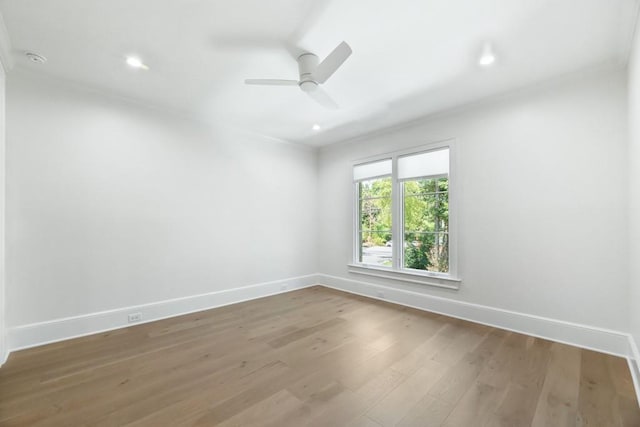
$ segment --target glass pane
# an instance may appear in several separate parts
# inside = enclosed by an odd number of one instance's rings
[[[441,192],[448,192],[448,177],[440,177],[442,178],[429,179],[413,180],[404,182],[404,189],[405,195],[415,195],[432,193]]]
[[[359,262],[366,264],[388,267],[392,267],[392,250],[391,232],[360,232],[360,251]]]
[[[360,197],[359,204],[359,211],[360,231],[390,232],[392,224],[391,211],[392,211],[391,192],[391,178],[383,178],[379,179],[366,181],[359,183],[359,193]]]
[[[449,181],[448,177],[442,177],[437,180],[438,182],[438,191],[443,192],[448,192],[449,188]]]
[[[404,227],[406,232],[448,232],[449,205],[448,198],[448,180],[444,178],[436,180],[435,179],[410,181],[404,183]]]
[[[391,199],[365,199],[360,201],[360,231],[387,231],[391,229]]]
[[[382,197],[387,198],[391,198],[391,177],[385,177],[383,178],[373,179],[359,182],[359,195],[360,199],[373,198],[378,198]]]
[[[408,232],[405,233],[404,254],[404,267],[414,269],[436,272],[449,272],[449,256],[448,233],[430,233]]]
[[[359,196],[359,230],[360,248],[358,261],[367,264],[388,267],[392,266],[391,230],[392,226],[392,207],[391,192],[392,182],[391,177],[387,177],[358,182]]]
[[[404,267],[409,268],[437,272],[448,272],[449,268],[448,240],[449,222],[449,203],[448,188],[449,182],[447,177],[414,180],[404,182],[404,202],[403,200],[405,237],[404,244]]]

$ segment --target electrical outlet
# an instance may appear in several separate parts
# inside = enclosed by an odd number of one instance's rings
[[[377,291],[376,294],[377,297],[383,299],[385,298],[384,292],[382,291]]]
[[[128,316],[128,321],[129,323],[133,323],[138,322],[142,320],[142,313],[138,312],[136,313],[130,313]]]

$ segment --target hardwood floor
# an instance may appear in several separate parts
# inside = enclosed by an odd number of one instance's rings
[[[252,426],[500,426],[640,426],[640,414],[626,360],[590,351],[318,287],[285,294],[13,353],[0,372],[0,426]]]

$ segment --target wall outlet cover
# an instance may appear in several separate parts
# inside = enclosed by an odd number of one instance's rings
[[[128,322],[131,323],[138,322],[142,320],[142,313],[138,312],[136,313],[132,313],[128,314]]]

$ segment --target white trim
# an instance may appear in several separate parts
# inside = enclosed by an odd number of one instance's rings
[[[627,358],[629,354],[629,343],[628,334],[618,331],[549,318],[440,297],[412,291],[324,274],[320,274],[318,280],[320,285],[376,299],[383,300],[422,310],[470,321],[549,340]]]
[[[14,64],[12,53],[12,49],[10,40],[6,26],[3,18],[0,12],[0,65],[4,68],[5,72],[9,72],[13,68]]]
[[[389,279],[393,280],[445,288],[457,290],[460,286],[461,279],[442,275],[431,274],[417,270],[406,269],[402,270],[394,270],[387,268],[363,264],[348,264],[350,273],[358,274]],[[438,280],[452,282],[451,284],[437,282]]]
[[[205,310],[309,287],[315,285],[317,281],[317,274],[307,275],[203,294],[98,312],[9,328],[8,333],[8,346],[11,352],[50,343],[108,331],[186,314]],[[138,312],[142,314],[142,321],[131,324],[127,322],[127,315],[132,312]]]
[[[390,270],[399,271],[403,264],[404,238],[404,219],[403,196],[403,184],[397,179],[398,165],[398,161],[399,155],[393,155],[392,160],[392,183],[391,198],[392,208],[391,229],[392,227],[391,240],[396,243],[392,245],[392,264]],[[358,225],[360,225],[360,212],[358,212]],[[360,202],[355,207],[358,211],[360,208]],[[358,264],[359,259],[354,259],[354,264]],[[361,244],[360,236],[358,234],[358,244]]]
[[[640,404],[640,352],[634,338],[632,334],[629,334],[628,338],[629,342],[629,354],[627,358],[629,367],[635,390],[638,403]]]
[[[629,348],[630,346],[629,353],[629,357],[633,358],[638,361],[640,362],[640,351],[634,339],[633,335],[629,334]]]

